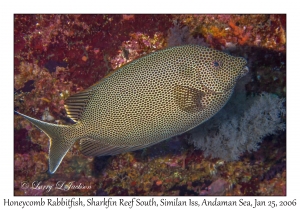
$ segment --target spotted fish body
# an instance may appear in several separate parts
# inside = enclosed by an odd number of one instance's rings
[[[245,58],[236,57],[205,47],[193,45],[185,45],[158,51],[131,62],[122,67],[115,73],[82,92],[74,95],[67,99],[65,106],[68,116],[77,122],[71,126],[50,124],[21,114],[48,135],[50,139],[49,160],[49,172],[54,173],[65,155],[75,141],[80,140],[82,152],[86,155],[100,156],[105,155],[112,155],[144,148],[185,132],[208,120],[224,106],[232,94],[236,81],[248,71]]]

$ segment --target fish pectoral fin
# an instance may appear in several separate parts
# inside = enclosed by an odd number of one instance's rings
[[[96,140],[89,138],[85,138],[80,140],[81,150],[82,153],[87,156],[96,156],[115,155],[117,154],[129,152],[137,150],[142,149],[151,145],[153,144],[146,145],[128,146],[117,146],[105,144],[98,140]]]
[[[204,109],[205,107],[202,102],[202,100],[205,95],[205,93],[204,92],[197,89],[186,86],[178,85],[177,84],[174,88],[175,101],[181,110],[186,112],[193,113],[198,112]]]
[[[77,93],[73,95],[66,99],[65,103],[65,107],[68,117],[75,121],[76,122],[80,119],[83,112],[86,107],[87,104],[90,99],[90,98],[93,93],[93,89],[87,89],[87,90]]]

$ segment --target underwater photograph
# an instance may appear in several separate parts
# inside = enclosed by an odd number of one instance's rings
[[[286,41],[286,14],[52,14],[14,14],[14,155],[14,196],[286,196]]]

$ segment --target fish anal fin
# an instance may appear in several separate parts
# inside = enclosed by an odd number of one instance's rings
[[[202,100],[205,95],[206,94],[202,91],[191,87],[179,85],[176,85],[174,88],[175,101],[181,110],[189,113],[193,113],[198,112],[204,109],[205,107],[202,102]]]
[[[68,117],[75,121],[76,123],[81,117],[83,112],[86,107],[87,104],[90,99],[90,97],[93,93],[93,89],[90,89],[90,88],[86,90],[75,94],[66,99],[65,103],[65,107]]]
[[[128,146],[117,146],[105,144],[98,140],[96,140],[89,138],[85,138],[80,140],[81,150],[82,153],[87,156],[100,156],[111,155],[115,155],[119,154],[133,151],[137,150],[142,149],[151,145],[153,144],[144,145]],[[153,143],[156,144],[156,143],[157,142]]]

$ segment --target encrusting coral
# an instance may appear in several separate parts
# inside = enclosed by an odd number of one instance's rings
[[[183,26],[182,29],[178,23],[179,22],[175,22],[174,26],[169,30],[169,34],[167,42],[167,46],[170,47],[183,45],[188,44],[192,44],[204,46],[209,47],[209,44],[206,43],[203,38],[198,38],[200,37],[195,38],[191,35],[190,30],[188,26]]]
[[[157,50],[167,47],[188,44],[196,44],[229,52],[233,55],[247,58],[251,80],[236,88],[234,95],[222,111],[213,118],[194,130],[143,150],[109,157],[87,157],[80,153],[80,146],[78,142],[66,155],[65,160],[54,176],[50,176],[45,172],[48,168],[47,153],[49,145],[48,137],[18,115],[14,115],[14,195],[45,195],[49,196],[82,195],[202,195],[286,195],[286,131],[281,131],[285,125],[286,68],[286,15],[277,14],[253,15],[209,15],[205,14],[169,15],[93,15],[24,15],[16,14],[14,18],[14,79],[15,103],[14,109],[36,118],[48,120],[53,123],[72,124],[71,120],[67,118],[63,105],[67,97],[85,89],[128,62]],[[89,189],[71,189],[67,191],[56,189],[49,191],[30,188],[26,189],[21,187],[25,181],[32,185],[36,180],[43,185],[55,185],[60,181],[73,182],[75,186],[81,184],[92,187]],[[204,158],[211,155],[218,158]],[[258,151],[249,153],[250,149]]]

